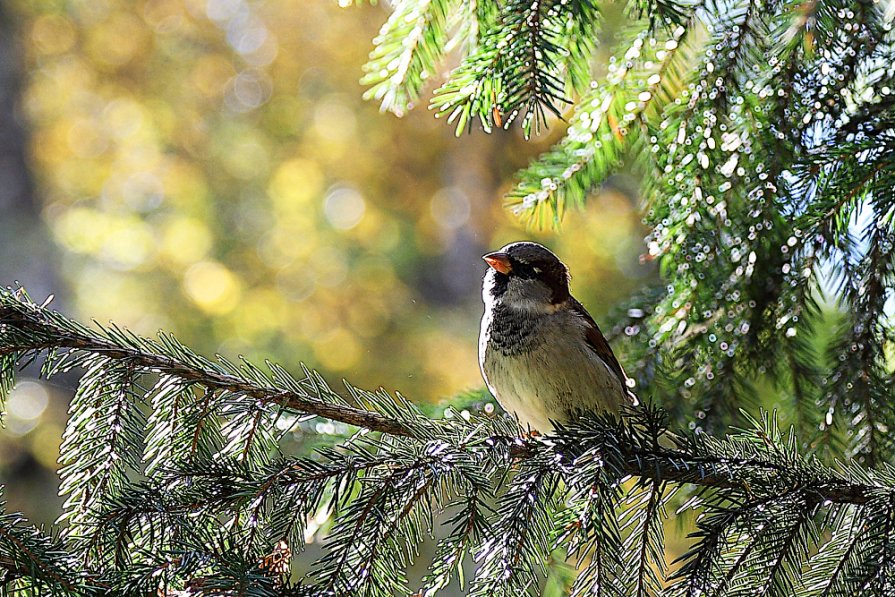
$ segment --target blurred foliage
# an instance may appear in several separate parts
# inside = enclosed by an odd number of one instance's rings
[[[15,2],[30,74],[21,109],[31,126],[33,163],[44,213],[56,241],[66,249],[60,269],[70,284],[73,311],[84,316],[117,321],[141,332],[170,329],[205,352],[270,356],[288,362],[299,358],[367,385],[388,385],[430,399],[480,384],[474,352],[477,323],[478,256],[487,249],[525,234],[496,204],[500,184],[539,147],[523,144],[517,134],[473,135],[456,142],[447,127],[418,112],[401,122],[383,117],[362,100],[358,77],[377,24],[388,12],[382,7],[362,7],[349,16],[328,0],[301,3],[225,0],[77,1],[64,2]],[[576,273],[579,291],[600,296],[590,304],[598,313],[624,296],[643,274],[637,267],[639,224],[629,198],[615,193],[557,245]]]

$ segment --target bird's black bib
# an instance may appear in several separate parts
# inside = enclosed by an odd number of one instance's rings
[[[499,302],[493,307],[492,318],[488,331],[490,344],[503,355],[511,356],[529,352],[539,344],[536,332],[539,325],[535,319],[513,310]]]

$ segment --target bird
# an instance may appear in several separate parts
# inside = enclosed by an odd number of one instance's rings
[[[569,269],[552,251],[535,242],[514,242],[482,257],[488,266],[482,285],[484,308],[479,337],[479,365],[488,389],[507,413],[517,418],[520,425],[531,434],[548,433],[554,430],[556,424],[566,424],[588,412],[619,415],[626,405],[636,404],[636,398],[630,390],[627,376],[598,325],[582,304],[571,295]]]

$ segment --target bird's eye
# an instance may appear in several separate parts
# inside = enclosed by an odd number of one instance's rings
[[[518,277],[524,279],[532,279],[539,275],[542,270],[529,264],[520,262],[515,265],[512,272]]]

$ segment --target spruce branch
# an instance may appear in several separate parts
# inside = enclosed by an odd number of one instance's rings
[[[663,481],[656,479],[645,483],[646,486],[639,496],[635,495],[628,500],[639,499],[639,503],[629,510],[632,523],[634,527],[626,540],[626,547],[631,554],[630,561],[635,564],[630,571],[632,578],[629,583],[634,589],[633,595],[637,597],[645,597],[656,594],[660,591],[664,581],[659,575],[665,571],[664,548],[664,533],[660,523],[663,518],[661,510],[670,497],[666,492]]]
[[[456,125],[457,135],[470,128],[477,118],[487,133],[496,128],[507,128],[514,120],[519,120],[526,138],[546,127],[549,115],[561,119],[560,107],[569,102],[565,93],[565,73],[571,78],[571,86],[581,88],[584,70],[593,48],[593,32],[598,24],[599,14],[591,0],[576,0],[572,2],[557,2],[553,0],[511,0],[495,11],[495,18],[478,19],[478,42],[434,93],[430,107]],[[587,41],[574,35],[576,40],[567,47],[563,47],[564,33],[574,34],[579,31],[589,31]]]
[[[274,405],[393,435],[408,436],[414,432],[406,423],[377,413],[333,401],[333,391],[317,386],[311,374],[303,384],[290,380],[291,389],[285,389],[256,370],[254,378],[238,374],[238,367],[221,359],[216,363],[193,353],[181,345],[170,335],[160,334],[158,341],[140,338],[116,328],[93,330],[77,324],[60,314],[40,307],[19,292],[0,289],[0,357],[16,353],[66,349],[97,355],[156,373],[199,384],[213,391],[228,391]]]
[[[0,589],[17,581],[21,582],[21,588],[29,588],[32,592],[48,591],[52,594],[74,591],[89,579],[81,572],[77,559],[67,552],[59,540],[30,525],[22,515],[17,513],[7,513],[5,499],[0,491]]]
[[[583,96],[563,140],[519,173],[515,187],[505,198],[506,205],[533,225],[541,228],[558,225],[568,207],[583,205],[588,192],[606,180],[622,159],[637,146],[652,117],[662,112],[661,103],[669,98],[667,87],[679,78],[674,65],[688,29],[681,25],[663,42],[638,36],[606,77],[606,81]]]
[[[588,486],[579,486],[573,496],[575,518],[566,525],[567,533],[559,542],[568,544],[569,555],[576,559],[580,571],[571,591],[572,595],[593,595],[597,597],[626,597],[627,591],[624,581],[624,568],[621,557],[622,545],[621,533],[615,511],[618,501],[618,490],[612,486],[608,479],[602,478]]]
[[[382,111],[390,111],[401,117],[417,98],[423,85],[433,74],[443,56],[448,38],[447,26],[458,4],[457,0],[404,0],[397,3],[393,12],[374,41],[375,47],[365,68],[366,73],[361,82],[371,87],[365,94],[365,98],[379,100]]]
[[[543,458],[550,458],[549,454],[543,453],[521,463],[519,471],[498,503],[497,516],[491,536],[487,537],[480,547],[476,559],[481,562],[481,571],[470,594],[477,597],[501,595],[507,596],[531,594],[532,588],[536,587],[539,572],[543,574],[549,551],[553,519],[552,512],[556,507],[554,500],[559,478]]]
[[[225,391],[365,428],[394,436],[428,440],[432,432],[440,429],[457,432],[453,437],[462,437],[475,427],[457,429],[452,421],[431,421],[418,427],[401,419],[347,405],[323,401],[315,397],[326,392],[318,386],[312,391],[281,390],[270,382],[248,381],[236,373],[240,370],[231,364],[209,361],[175,342],[170,336],[160,335],[162,344],[113,328],[106,332],[91,330],[54,311],[31,302],[23,292],[4,290],[0,292],[0,354],[67,349],[79,351],[206,386],[213,391]],[[714,458],[711,450],[723,448],[724,444],[707,436],[696,436],[684,445],[694,452],[635,445],[613,446],[619,457],[618,466],[621,472],[651,479],[725,489],[744,489],[748,483],[740,474],[779,474],[786,467],[760,459]],[[854,483],[832,476],[812,483],[811,490],[818,498],[836,503],[865,504],[872,496],[875,487]],[[498,443],[487,449],[492,451],[503,445],[508,458],[532,456],[532,442]],[[606,441],[605,433],[599,426],[576,431],[579,441],[592,443]],[[472,446],[491,437],[482,438],[476,434],[466,443]],[[295,382],[296,389],[306,387]]]

